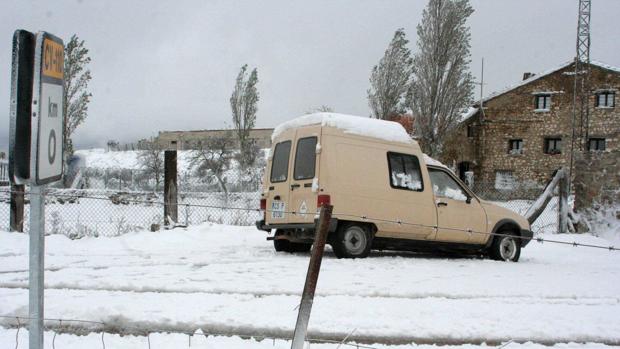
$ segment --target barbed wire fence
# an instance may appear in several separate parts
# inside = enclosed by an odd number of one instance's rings
[[[139,230],[155,230],[164,224],[163,209],[164,201],[163,184],[154,180],[152,173],[137,169],[105,168],[81,168],[79,184],[76,188],[49,188],[46,209],[46,231],[50,234],[63,234],[71,238],[106,236],[116,236]],[[189,226],[208,222],[233,225],[253,225],[261,216],[252,210],[259,207],[262,167],[246,173],[236,170],[227,171],[219,180],[213,176],[195,176],[186,171],[178,174],[178,225]],[[472,189],[481,198],[521,214],[525,213],[542,190],[542,187],[515,184],[509,187],[499,186],[492,182],[477,182]],[[544,213],[531,225],[535,231],[556,232],[558,224],[558,198],[554,197],[546,207]],[[10,206],[10,187],[0,187],[0,229],[9,230]],[[24,221],[24,232],[29,230],[29,192],[27,187],[25,194]],[[247,212],[225,209],[228,207],[245,208]]]
[[[435,225],[424,224],[397,219],[388,219],[372,216],[374,215],[359,215],[336,211],[331,215],[335,218],[347,218],[361,221],[376,222],[386,224],[392,224],[402,226],[407,226],[456,231],[467,233],[471,235],[476,234],[490,236],[510,236],[516,239],[527,240],[534,240],[540,243],[546,242],[566,245],[570,245],[576,247],[587,247],[615,251],[620,249],[613,246],[608,246],[578,243],[577,241],[569,242],[553,239],[540,237],[541,235],[549,232],[538,229],[533,229],[534,237],[524,237],[517,234],[509,234],[458,228],[442,227]],[[246,216],[251,216],[260,217],[265,213],[275,212],[280,214],[301,215],[306,216],[312,213],[302,213],[294,211],[276,211],[268,209],[262,209],[254,207],[214,205],[206,204],[185,204],[178,204],[180,205],[189,206],[193,209],[198,209],[217,210],[225,212],[238,212]],[[130,198],[125,198],[125,205],[151,205],[154,207],[159,207],[164,205],[163,201],[155,201]],[[45,194],[52,200],[69,200],[75,197],[72,194],[51,191]],[[103,201],[109,201],[109,198],[98,196],[90,196],[85,194],[79,198],[84,199]]]
[[[44,318],[45,326],[45,331],[53,332],[53,335],[51,344],[53,349],[57,349],[55,341],[58,334],[72,333],[69,330],[72,324],[80,324],[88,326],[85,330],[90,333],[94,332],[101,333],[101,345],[102,349],[106,349],[105,334],[111,335],[116,334],[140,336],[145,337],[146,341],[146,348],[151,349],[152,347],[150,337],[153,334],[179,334],[188,336],[187,348],[192,348],[192,337],[203,336],[206,340],[210,337],[224,337],[237,336],[243,339],[253,339],[258,341],[271,340],[275,347],[276,340],[291,341],[292,337],[287,335],[277,336],[271,336],[258,333],[245,333],[223,332],[214,331],[198,328],[193,331],[183,331],[176,329],[167,329],[163,327],[153,328],[142,326],[134,326],[126,324],[121,325],[100,321],[78,319],[62,318]],[[307,338],[306,341],[309,347],[311,343],[324,344],[331,344],[359,349],[379,349],[365,344],[347,341],[355,329],[341,339],[337,340],[325,338]],[[15,349],[20,348],[19,335],[22,328],[27,329],[28,321],[33,318],[24,316],[0,315],[0,319],[3,319],[3,326],[16,329],[15,344]]]

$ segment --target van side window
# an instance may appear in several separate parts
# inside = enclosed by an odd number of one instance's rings
[[[311,179],[315,177],[316,155],[316,151],[317,137],[300,138],[297,144],[295,161],[294,172],[294,179],[297,180]]]
[[[418,158],[412,155],[388,152],[388,162],[390,174],[390,183],[392,188],[419,191],[423,191],[423,186]]]
[[[429,168],[429,174],[435,196],[449,198],[455,200],[462,201],[466,201],[468,196],[467,194],[461,187],[450,175],[443,171],[435,169]]]
[[[289,160],[289,156],[291,148],[291,141],[284,141],[276,144],[273,158],[272,163],[270,179],[271,183],[283,182],[287,180],[288,172]]]

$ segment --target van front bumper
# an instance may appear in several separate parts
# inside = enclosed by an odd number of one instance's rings
[[[313,230],[317,227],[318,219],[314,219],[314,223],[301,223],[279,224],[266,224],[264,220],[260,220],[255,223],[258,230],[269,232],[273,229],[292,230]],[[329,226],[329,232],[335,232],[338,224],[338,218],[331,218]]]
[[[521,247],[525,247],[533,238],[533,232],[529,230],[525,229],[521,229]]]

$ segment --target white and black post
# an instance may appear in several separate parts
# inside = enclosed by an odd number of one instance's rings
[[[36,35],[24,30],[16,30],[13,40],[13,56],[10,113],[11,118],[10,135],[10,175],[12,183],[20,185],[30,185],[29,303],[29,349],[42,349],[44,340],[44,295],[45,185],[62,179],[64,158],[64,100],[63,96],[64,64],[64,46],[62,40],[46,32],[40,32]]]

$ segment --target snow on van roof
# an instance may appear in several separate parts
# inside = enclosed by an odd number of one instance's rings
[[[271,138],[273,142],[282,133],[287,130],[304,126],[319,124],[325,126],[337,128],[342,130],[346,133],[371,137],[389,141],[404,143],[412,143],[412,140],[400,123],[365,117],[334,113],[315,113],[298,117],[278,125],[274,130]]]

